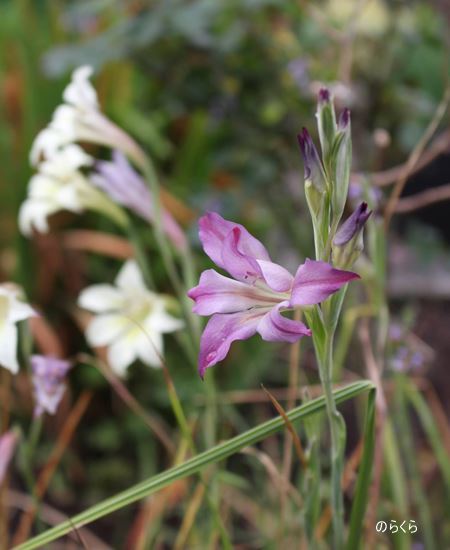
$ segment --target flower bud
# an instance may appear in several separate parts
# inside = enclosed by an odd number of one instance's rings
[[[350,111],[346,108],[341,114],[339,118],[335,140],[331,154],[331,171],[330,176],[332,183],[332,199],[333,221],[333,226],[337,227],[344,210],[347,198],[350,177],[352,158],[351,128],[350,119]]]
[[[317,150],[307,130],[303,128],[302,132],[297,136],[304,162],[305,195],[307,200],[308,205],[314,224],[319,222],[323,208],[327,185],[322,163]]]
[[[319,135],[323,159],[325,167],[328,168],[331,154],[337,130],[336,120],[334,106],[328,89],[321,88],[318,95],[317,116]]]
[[[372,211],[368,210],[367,203],[362,202],[346,221],[341,226],[334,237],[332,245],[333,261],[334,266],[344,269],[351,267],[360,255],[363,249],[363,228]]]
[[[304,161],[304,176],[305,182],[310,181],[318,191],[322,193],[326,188],[326,179],[320,158],[317,150],[308,131],[304,127],[301,132],[297,137],[298,141]]]

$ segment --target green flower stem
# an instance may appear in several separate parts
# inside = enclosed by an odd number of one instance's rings
[[[408,379],[406,375],[402,373],[395,374],[396,384],[396,403],[397,407],[396,414],[399,429],[398,436],[402,450],[410,485],[420,521],[421,530],[423,534],[424,543],[427,550],[434,550],[437,548],[435,538],[432,516],[427,496],[422,485],[421,473],[417,461],[417,453],[414,447],[414,443],[412,435],[411,422],[408,415],[409,413],[407,400],[408,394]]]
[[[141,166],[146,180],[152,193],[155,209],[155,233],[157,241],[167,273],[176,292],[185,314],[194,344],[198,341],[200,331],[198,319],[192,313],[191,308],[186,295],[187,287],[182,282],[178,273],[172,248],[163,229],[162,220],[162,209],[158,179],[152,164],[148,158]],[[187,284],[193,277],[193,266],[188,245],[181,254],[185,281]]]
[[[333,355],[333,349],[334,331],[325,330],[324,352],[321,356],[318,352],[319,373],[324,391],[325,403],[331,438],[331,501],[334,548],[338,549],[342,548],[343,542],[343,525],[344,521],[343,500],[341,482],[343,467],[343,457],[345,442],[345,424],[343,419],[337,409],[335,400],[332,389]]]
[[[123,508],[156,492],[180,479],[185,478],[202,470],[206,466],[223,460],[245,448],[258,442],[274,434],[285,427],[285,418],[279,416],[267,421],[184,462],[134,486],[88,509],[68,520],[16,547],[15,550],[32,550],[43,546],[74,530],[90,523],[115,511]],[[287,417],[291,423],[319,412],[325,407],[325,397],[321,396],[298,407],[288,412]],[[334,391],[335,402],[340,403],[374,389],[374,385],[369,381],[360,381]]]
[[[172,409],[175,416],[183,437],[192,453],[195,455],[197,451],[181,402],[179,398],[174,384],[169,371],[165,365],[163,371]],[[210,494],[210,491],[206,491],[207,502],[214,518],[215,524],[219,531],[223,548],[228,550],[232,548],[228,534],[222,520],[219,509],[218,499],[213,499]],[[200,482],[204,484],[205,488],[208,488],[208,484],[202,472],[199,473]]]
[[[32,422],[27,441],[26,441],[22,450],[21,461],[21,467],[27,488],[32,497],[34,507],[37,511],[36,516],[38,519],[39,500],[36,491],[36,486],[33,471],[33,461],[35,454],[35,450],[37,446],[42,429],[42,417],[35,417]]]
[[[126,231],[129,239],[133,247],[136,260],[138,264],[143,275],[145,281],[149,288],[155,289],[155,285],[151,270],[149,264],[147,260],[145,250],[141,238],[134,225],[130,219],[127,220]]]

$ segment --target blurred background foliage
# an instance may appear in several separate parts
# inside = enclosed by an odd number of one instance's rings
[[[120,264],[115,260],[63,248],[59,232],[74,226],[109,231],[108,223],[88,213],[82,217],[58,216],[54,223],[56,232],[29,242],[18,235],[16,218],[31,172],[27,156],[34,136],[48,122],[73,68],[91,63],[97,71],[95,82],[104,112],[134,136],[151,154],[161,181],[182,202],[177,213],[197,246],[195,218],[207,209],[218,210],[227,218],[241,221],[264,241],[276,260],[294,269],[300,259],[312,254],[312,237],[302,189],[302,168],[295,136],[304,125],[315,132],[314,112],[317,92],[323,82],[333,89],[338,110],[348,105],[352,112],[355,170],[372,173],[403,162],[422,135],[443,95],[449,72],[448,42],[449,7],[447,2],[384,0],[355,1],[197,0],[0,0],[0,271],[2,280],[13,279],[23,284],[30,300],[43,310],[54,328],[68,357],[85,346],[70,311],[79,290],[91,282],[111,282]],[[50,499],[67,512],[77,510],[161,469],[161,452],[144,425],[117,398],[100,374],[88,364],[81,364],[71,374],[71,392],[92,387],[96,396],[72,446],[51,485]],[[271,368],[276,357],[287,361],[287,351],[254,339],[234,348],[227,365],[218,366],[216,374],[222,392],[258,388],[261,381],[272,387],[286,385],[287,369]],[[135,364],[126,383],[132,395],[170,426],[174,425],[164,384],[159,372]],[[204,390],[195,373],[186,366],[175,341],[169,338],[167,361],[173,370],[177,389],[193,421],[203,414]],[[243,430],[272,414],[272,409],[220,404],[220,438]],[[136,510],[128,509],[100,523],[109,540],[122,542]],[[408,236],[420,255],[436,249],[438,254],[447,255],[447,245],[417,225]],[[26,423],[31,410],[26,388],[19,388],[14,412]],[[307,380],[317,380],[311,351],[306,344],[302,353]],[[49,444],[60,423],[59,416],[49,420],[46,435]],[[171,290],[155,258],[160,291]],[[443,518],[444,500],[438,489],[435,518]],[[150,232],[142,223],[142,233],[151,253],[154,247]],[[230,485],[250,487],[246,480],[229,477]],[[49,454],[45,441],[37,457],[37,465]],[[415,318],[418,306],[414,304],[403,315]],[[434,327],[449,319],[438,311]],[[205,256],[199,254],[198,268],[209,265]],[[252,483],[259,472],[247,470]],[[357,369],[358,353],[349,362]]]

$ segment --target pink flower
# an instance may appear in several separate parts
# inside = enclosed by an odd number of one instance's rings
[[[18,440],[18,436],[17,431],[11,430],[4,433],[0,438],[0,484],[2,483],[6,473],[9,464],[12,458]]]
[[[34,355],[31,358],[32,373],[33,372],[32,380],[34,389],[35,405],[34,417],[39,417],[45,412],[51,414],[55,414],[58,406],[63,396],[66,387],[65,382],[65,377],[72,364],[68,361],[48,356]]]
[[[200,344],[199,373],[202,378],[207,369],[225,358],[233,341],[247,339],[258,332],[264,340],[275,342],[280,341],[293,343],[305,335],[310,336],[312,332],[301,322],[292,320],[280,315],[282,311],[321,302],[348,282],[359,277],[354,273],[335,269],[325,262],[308,260],[299,267],[295,276],[281,266],[273,262],[263,244],[255,238],[241,225],[226,220],[216,213],[208,213],[199,220],[199,234],[204,250],[217,266],[227,271],[233,279],[224,276],[212,269],[204,271],[201,275],[199,285],[189,291],[188,296],[195,301],[193,311],[200,315],[212,315],[202,335]]]
[[[97,161],[96,166],[97,172],[90,176],[91,182],[106,193],[116,202],[129,208],[141,217],[151,223],[155,223],[156,217],[153,198],[150,191],[142,177],[135,171],[126,158],[124,154],[115,149],[112,155],[112,161]],[[161,213],[162,228],[177,249],[182,250],[186,248],[186,238],[181,228],[169,212],[162,207]]]

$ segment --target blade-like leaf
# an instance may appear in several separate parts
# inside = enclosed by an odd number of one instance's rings
[[[71,519],[64,522],[18,546],[15,550],[31,550],[42,546],[72,531],[74,527],[79,528],[139,500],[143,499],[176,481],[196,473],[208,465],[221,461],[248,446],[255,444],[282,429],[285,425],[285,421],[282,417],[278,416],[237,436],[195,456],[182,464],[169,469],[122,492],[82,512]],[[286,415],[291,423],[321,411],[325,406],[325,400],[322,396],[291,410]],[[338,404],[363,393],[375,389],[371,381],[360,381],[334,391],[334,396]]]
[[[360,546],[362,538],[362,530],[366,507],[367,507],[373,460],[375,440],[375,400],[376,392],[373,388],[369,394],[368,398],[364,431],[364,446],[362,459],[360,464],[356,486],[351,513],[348,539],[346,546],[347,550],[357,550]]]

